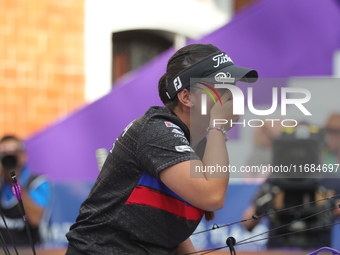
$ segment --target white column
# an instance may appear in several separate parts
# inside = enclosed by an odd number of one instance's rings
[[[106,4],[96,2],[98,1],[89,0],[85,0],[85,34],[84,38],[85,48],[85,99],[90,102],[94,101],[109,93],[111,89],[111,85],[112,47],[112,32],[110,26],[107,24],[110,22],[107,10],[113,10]],[[108,7],[106,10],[105,6]]]
[[[336,50],[338,51],[335,51],[333,58],[333,76],[336,78],[340,78],[340,50]]]

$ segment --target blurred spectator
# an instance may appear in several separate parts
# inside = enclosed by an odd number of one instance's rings
[[[324,200],[314,204],[280,212],[271,214],[267,217],[269,224],[269,238],[267,244],[267,249],[275,249],[288,247],[306,249],[317,249],[323,247],[331,247],[331,239],[332,226],[324,227],[325,226],[331,224],[340,216],[340,209],[330,210],[335,205],[336,201],[332,199],[330,200]],[[327,186],[327,182],[323,182],[318,179],[310,179],[297,181],[293,179],[289,180],[291,185],[288,189],[288,180],[284,184],[277,179],[268,178],[261,186],[250,205],[243,214],[242,219],[250,219],[254,215],[259,216],[265,214],[270,213],[300,204],[325,198],[334,195],[336,191]],[[252,231],[261,220],[249,220],[242,223],[246,230]],[[314,214],[316,215],[305,220],[299,220]],[[318,214],[316,213],[324,211],[328,211]]]
[[[339,164],[340,162],[340,114],[332,114],[328,119],[324,129],[325,133],[326,146],[323,155],[323,163],[328,164]],[[338,172],[339,174],[339,169]]]
[[[51,185],[45,176],[33,174],[30,170],[26,163],[27,154],[26,153],[24,143],[16,136],[9,135],[3,137],[0,141],[0,157],[1,161],[0,168],[0,214],[5,217],[0,218],[0,230],[6,244],[8,245],[13,244],[17,246],[29,246],[31,245],[23,217],[23,213],[16,198],[13,194],[11,189],[13,182],[10,173],[14,172],[18,183],[22,190],[22,200],[33,243],[37,245],[41,240],[39,229],[46,212],[49,207],[51,199]],[[8,231],[5,229],[7,224]]]
[[[340,194],[340,182],[339,178],[340,174],[340,166],[334,164],[340,164],[340,114],[333,113],[329,117],[324,127],[325,141],[325,146],[322,155],[322,164],[332,164],[334,171],[328,172],[326,173],[324,178],[320,180],[320,184],[325,184],[329,187],[334,190],[336,194]],[[335,211],[337,216],[340,217],[340,209]],[[338,196],[337,200],[337,204],[340,204],[340,200]]]
[[[331,245],[331,227],[319,227],[328,225],[334,222],[337,216],[340,216],[340,209],[332,210],[336,203],[340,202],[333,199],[321,201],[310,205],[296,208],[293,210],[284,210],[283,212],[270,214],[270,213],[290,207],[332,196],[339,192],[339,185],[335,185],[334,178],[323,178],[315,172],[310,172],[310,174],[295,175],[280,173],[272,173],[264,183],[259,188],[251,204],[244,213],[242,219],[250,219],[254,215],[260,216],[269,213],[268,219],[270,232],[267,247],[269,249],[274,249],[288,247],[308,249],[313,249]],[[283,132],[275,141],[273,151],[273,158],[269,160],[273,166],[288,165],[292,164],[298,166],[306,164],[309,166],[313,164],[319,165],[322,160],[322,137],[317,127],[303,123],[294,129]],[[261,220],[249,220],[242,223],[245,229],[251,232]],[[314,214],[316,216],[303,220],[299,220]],[[324,210],[328,212],[317,214]]]
[[[276,123],[278,122],[273,122],[264,121],[264,125],[260,127],[255,127],[253,135],[253,147],[250,155],[246,163],[247,166],[267,166],[272,163],[273,143],[274,139],[279,135],[281,130],[281,126]],[[245,178],[243,178],[243,181],[249,183],[260,183],[264,181],[267,177],[267,175],[264,175],[262,171],[254,172],[246,173]]]

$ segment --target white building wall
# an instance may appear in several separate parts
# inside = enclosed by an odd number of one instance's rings
[[[219,7],[214,0],[117,0],[85,0],[85,79],[86,99],[90,102],[95,101],[110,92],[111,88],[111,68],[112,48],[111,43],[112,37],[112,33],[122,31],[138,29],[152,29],[168,31],[177,34],[175,41],[176,45],[181,46],[186,41],[182,38],[190,38],[197,39],[223,26],[229,21],[232,14],[232,0],[226,0],[230,8],[225,8],[225,3],[223,8]]]

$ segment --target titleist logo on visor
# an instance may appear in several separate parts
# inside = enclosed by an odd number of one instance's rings
[[[206,80],[210,78],[215,80],[217,82],[223,82],[234,83],[240,80],[247,82],[252,82],[256,81],[258,76],[256,71],[251,69],[245,68],[239,66],[235,66],[233,61],[226,53],[222,52],[216,52],[198,61],[181,71],[170,80],[167,89],[166,94],[169,99],[173,99],[176,95],[178,93],[185,88],[187,88],[192,84],[202,81],[203,77]],[[256,79],[250,80],[251,77],[255,77]],[[246,79],[241,80],[244,76]]]
[[[213,66],[216,68],[218,68],[220,65],[221,64],[229,62],[233,63],[232,59],[226,54],[225,53],[221,53],[217,55],[212,58],[212,60],[216,62],[216,65]]]

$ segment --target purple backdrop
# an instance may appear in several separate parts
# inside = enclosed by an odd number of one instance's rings
[[[294,76],[315,76],[332,75],[332,59],[334,51],[340,48],[340,8],[336,0],[265,0],[259,2],[235,16],[233,20],[225,26],[197,41],[189,42],[212,43],[231,56],[234,62],[238,65],[257,69],[261,78],[286,78]],[[174,52],[173,48],[118,82],[110,94],[35,135],[27,140],[27,146],[29,153],[29,163],[37,173],[47,173],[53,182],[82,181],[94,181],[98,174],[98,169],[95,156],[95,150],[99,148],[105,148],[109,149],[116,138],[129,122],[141,115],[152,105],[161,105],[157,92],[157,85],[159,77],[164,73],[167,60]],[[255,103],[267,103],[271,98],[271,84],[256,87],[259,96],[255,98]]]

